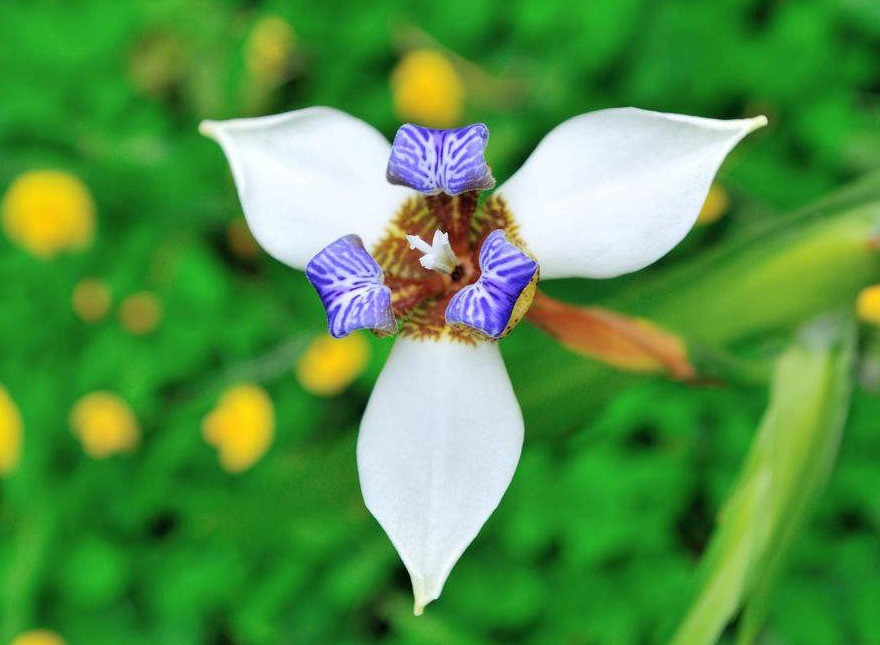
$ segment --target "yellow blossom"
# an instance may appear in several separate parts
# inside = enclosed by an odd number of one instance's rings
[[[10,185],[0,206],[3,230],[10,240],[37,256],[49,259],[64,250],[85,248],[91,243],[94,235],[95,206],[88,188],[76,177],[60,171],[33,171],[21,175]]]
[[[285,20],[278,16],[266,16],[259,19],[254,26],[245,48],[245,60],[248,71],[255,77],[262,81],[273,83],[281,82],[290,70],[291,57],[295,43],[295,35],[293,30]]]
[[[222,394],[215,408],[204,417],[202,424],[203,438],[218,449],[221,466],[229,472],[238,473],[247,470],[263,456],[270,446],[274,437],[274,408],[271,398],[262,388],[253,384],[242,384],[227,389]]]
[[[451,127],[458,124],[462,115],[465,91],[463,83],[453,64],[440,52],[430,49],[419,49],[407,53],[392,72],[391,82],[394,107],[399,118],[404,121],[411,121],[423,126],[443,128]]]
[[[119,312],[120,321],[125,329],[134,335],[144,335],[154,330],[160,321],[162,313],[161,304],[156,296],[148,292],[140,292],[128,296],[121,304]]]
[[[34,630],[21,634],[12,641],[11,645],[65,645],[65,641],[61,636],[54,632],[40,629],[42,630]]]
[[[713,184],[710,189],[705,201],[696,221],[696,225],[706,225],[711,224],[721,219],[727,211],[729,206],[729,197],[727,192],[720,184]]]
[[[857,298],[857,315],[861,321],[872,324],[880,325],[880,284],[863,288]]]
[[[88,394],[77,402],[71,412],[69,420],[72,431],[79,439],[85,452],[93,458],[103,458],[121,452],[131,452],[137,447],[140,437],[140,429],[132,410],[124,400],[112,393],[99,391]]]
[[[22,437],[22,423],[19,411],[15,403],[4,388],[0,385],[0,475],[8,475],[15,471],[20,460]]]
[[[75,286],[72,296],[72,307],[77,316],[86,322],[90,323],[99,321],[107,315],[111,304],[111,293],[109,287],[103,282],[96,279],[83,279]]]
[[[229,224],[226,231],[227,241],[229,247],[235,255],[243,259],[253,259],[259,256],[260,252],[260,247],[251,233],[244,219],[245,218],[237,218]]]
[[[344,390],[363,372],[369,360],[370,346],[366,339],[360,334],[353,334],[340,339],[336,339],[328,335],[319,336],[313,340],[295,366],[295,373],[302,387],[311,393],[321,396],[332,396]]]

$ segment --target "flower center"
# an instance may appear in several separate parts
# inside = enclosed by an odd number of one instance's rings
[[[318,252],[306,266],[306,274],[324,304],[331,334],[339,338],[364,327],[380,334],[394,333],[401,321],[400,334],[420,338],[447,338],[469,343],[502,338],[519,322],[531,303],[538,277],[538,263],[525,251],[504,200],[495,194],[480,205],[479,192],[492,187],[495,181],[483,155],[489,132],[482,123],[453,130],[433,130],[405,123],[395,137],[386,173],[388,181],[413,188],[418,193],[406,201],[391,221],[383,237],[369,253],[358,236],[342,237]]]
[[[401,334],[421,338],[446,336],[466,342],[472,342],[481,335],[464,326],[447,324],[446,312],[451,300],[458,292],[477,283],[482,274],[480,266],[480,252],[484,242],[495,229],[502,229],[507,239],[514,244],[521,244],[508,209],[500,196],[493,195],[480,205],[476,191],[469,191],[453,197],[445,194],[413,196],[404,204],[388,226],[386,235],[370,252],[384,273],[385,285],[390,288],[392,305],[395,316],[403,321]],[[432,236],[430,245],[424,240]]]

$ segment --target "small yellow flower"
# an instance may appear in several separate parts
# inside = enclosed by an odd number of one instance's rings
[[[4,388],[0,385],[0,476],[11,474],[17,467],[20,459],[22,439],[22,420],[17,406]]]
[[[226,232],[228,246],[233,253],[240,258],[250,260],[259,256],[260,252],[260,248],[243,218],[237,218],[228,225]]]
[[[859,319],[864,322],[876,325],[880,325],[880,284],[863,288],[857,298],[857,314]]]
[[[22,634],[17,637],[12,641],[11,645],[65,645],[65,641],[61,636],[54,632],[47,630],[33,630]]]
[[[290,71],[291,59],[296,40],[294,31],[285,20],[277,16],[266,16],[259,19],[254,26],[246,45],[245,58],[247,69],[253,76],[264,82],[275,83],[281,82]]]
[[[125,329],[134,335],[143,335],[152,331],[157,327],[162,315],[162,305],[156,296],[148,292],[139,292],[129,296],[122,302],[119,312],[120,321]]]
[[[319,336],[313,340],[295,366],[295,373],[302,387],[309,392],[321,396],[331,396],[339,393],[348,387],[364,370],[369,360],[371,346],[361,334],[353,334],[340,339],[336,339],[328,335]]]
[[[94,234],[95,206],[89,190],[78,178],[60,171],[33,171],[21,175],[13,182],[7,191],[0,207],[3,229],[10,240],[41,258],[50,258],[64,250],[84,248],[91,244]]]
[[[273,403],[268,394],[259,386],[252,384],[242,384],[227,389],[222,394],[215,408],[204,417],[202,424],[203,438],[218,449],[221,466],[228,472],[237,473],[247,470],[257,462],[269,448],[273,440],[275,423]]]
[[[93,323],[103,319],[109,311],[112,299],[109,287],[102,281],[95,279],[83,279],[75,286],[72,296],[72,307],[77,316],[85,322]]]
[[[696,225],[700,226],[711,224],[721,219],[726,213],[729,207],[729,197],[727,192],[720,184],[713,184],[710,189],[706,199],[696,221]]]
[[[399,118],[404,121],[410,121],[428,127],[446,128],[459,124],[462,115],[465,91],[463,83],[453,64],[438,51],[430,49],[419,49],[407,53],[392,72],[391,82],[394,107]]]
[[[71,412],[69,420],[72,431],[79,439],[85,452],[90,456],[97,459],[104,458],[117,453],[134,451],[140,440],[140,429],[133,412],[126,402],[114,394],[100,391],[88,394],[77,402]]]

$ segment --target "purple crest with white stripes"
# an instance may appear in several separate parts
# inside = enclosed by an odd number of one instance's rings
[[[389,183],[407,186],[427,195],[442,193],[457,195],[467,191],[486,190],[494,187],[495,182],[484,155],[489,135],[488,127],[480,123],[457,129],[432,129],[406,123],[399,128],[395,136],[386,173]]]
[[[467,325],[494,339],[501,338],[513,316],[518,299],[535,277],[538,270],[538,263],[507,239],[503,231],[497,228],[487,236],[480,250],[479,259],[481,274],[477,281],[456,293],[449,302],[445,314],[447,322]]]
[[[327,314],[329,332],[333,337],[341,338],[358,329],[371,329],[391,334],[397,330],[397,324],[391,307],[391,291],[384,283],[382,270],[366,250],[360,238],[355,235],[347,235],[327,246],[310,260],[305,269],[307,277],[316,290],[323,304]]]

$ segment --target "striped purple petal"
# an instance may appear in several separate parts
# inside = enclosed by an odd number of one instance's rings
[[[443,130],[426,128],[412,124],[405,124],[397,131],[393,144],[386,174],[389,183],[408,186],[422,193],[431,195],[443,192],[450,195],[456,195],[469,191],[491,189],[496,183],[486,162],[484,154],[489,135],[488,128],[483,124],[475,124],[463,128]]]
[[[504,335],[514,315],[515,308],[520,297],[536,276],[539,264],[516,246],[508,241],[502,230],[498,229],[488,235],[480,249],[479,260],[481,275],[477,281],[456,293],[449,302],[445,314],[447,322],[454,324],[463,324],[476,329],[492,339],[497,339]]]
[[[371,329],[387,333],[395,333],[397,326],[391,304],[391,291],[383,282],[383,272],[364,247],[360,238],[355,235],[347,235],[327,246],[310,260],[305,269],[307,277],[318,293],[327,313],[329,333],[339,339],[358,329]]]

